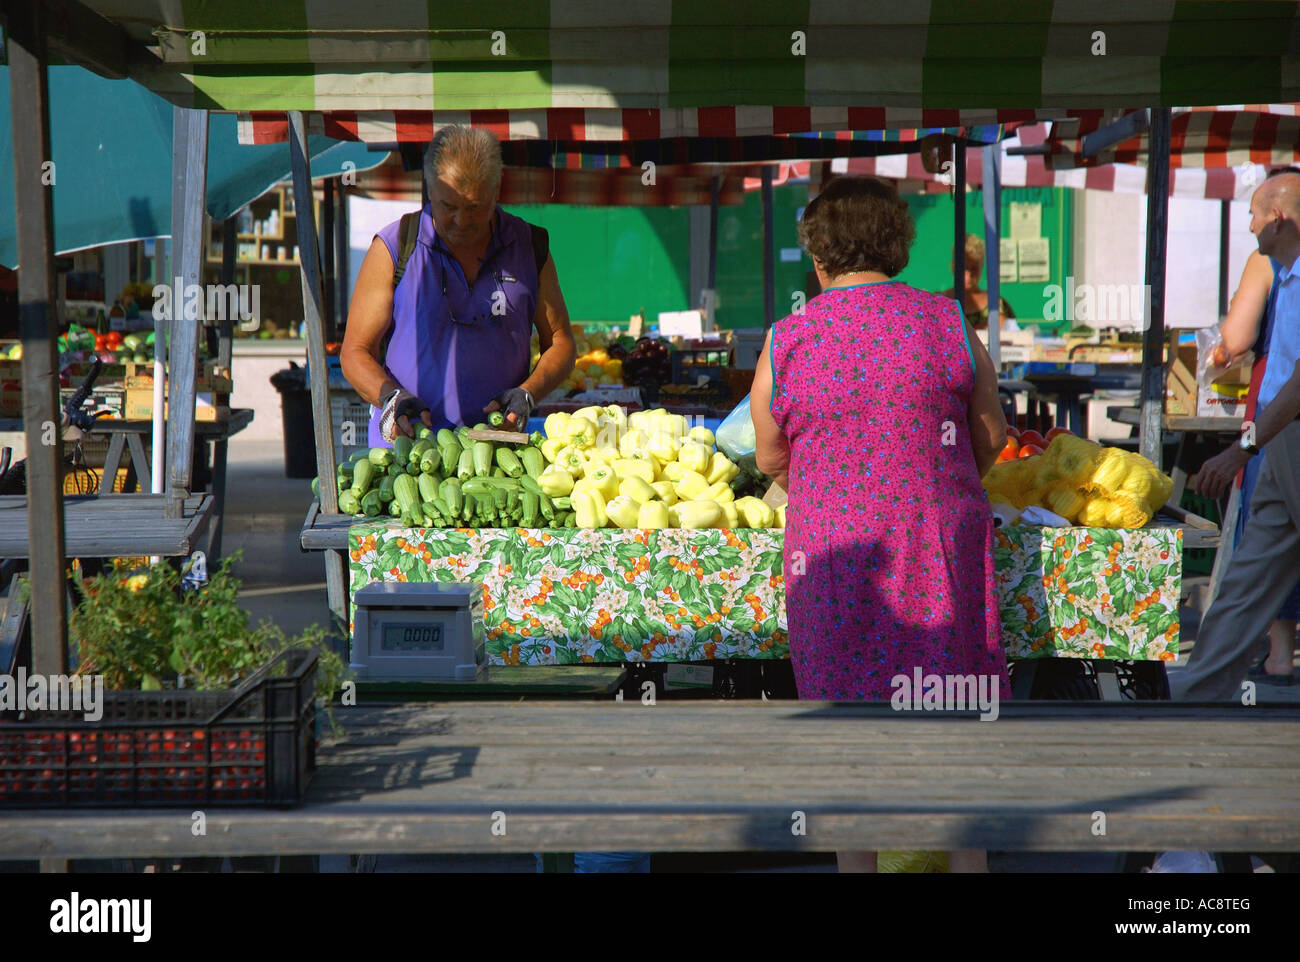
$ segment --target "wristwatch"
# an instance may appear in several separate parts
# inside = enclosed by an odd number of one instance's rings
[[[1260,452],[1260,448],[1255,444],[1249,440],[1247,435],[1243,435],[1238,443],[1238,447],[1243,451],[1252,456],[1256,455]]]

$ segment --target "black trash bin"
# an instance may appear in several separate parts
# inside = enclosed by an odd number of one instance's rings
[[[305,369],[290,361],[290,367],[276,373],[269,379],[280,395],[281,400],[285,466],[285,476],[289,478],[311,478],[317,474],[312,400]]]

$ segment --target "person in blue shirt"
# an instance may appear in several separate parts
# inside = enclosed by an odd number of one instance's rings
[[[1250,505],[1251,514],[1235,556],[1221,584],[1219,594],[1202,621],[1198,639],[1185,669],[1170,678],[1176,697],[1185,700],[1240,700],[1255,646],[1300,578],[1300,274],[1300,174],[1288,171],[1266,180],[1252,197],[1250,228],[1261,252],[1279,263],[1268,364],[1259,392],[1260,413],[1255,421],[1243,424],[1241,441],[1206,462],[1194,479],[1197,492],[1208,497],[1219,498],[1251,459],[1267,449]]]

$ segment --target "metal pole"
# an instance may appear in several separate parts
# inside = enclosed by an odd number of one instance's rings
[[[709,243],[707,281],[707,287],[711,290],[716,290],[718,239],[718,222],[722,177],[716,174],[712,180],[709,219]]]
[[[336,285],[336,308],[339,325],[336,329],[336,340],[341,340],[340,332],[345,325],[348,311],[348,299],[350,276],[350,261],[349,252],[350,240],[347,186],[341,179],[338,184],[338,209],[335,221]]]
[[[299,246],[304,314],[307,325],[307,342],[318,475],[321,480],[319,501],[321,514],[337,514],[338,508],[331,417],[322,307],[321,277],[309,157],[302,111],[289,111],[289,141]],[[331,611],[348,624],[347,573],[343,560],[343,551],[325,551],[327,590]]]
[[[174,107],[173,177],[172,206],[173,293],[172,316],[167,323],[171,341],[155,333],[155,400],[164,378],[162,357],[166,356],[167,388],[166,448],[167,454],[165,511],[168,518],[184,517],[184,505],[191,487],[195,438],[195,404],[198,334],[203,318],[202,297],[195,318],[186,318],[187,291],[200,289],[204,230],[208,133],[208,111]],[[155,408],[154,488],[163,472],[159,424],[160,410]],[[158,347],[160,342],[166,346],[165,352]]]
[[[764,323],[765,329],[770,329],[775,322],[774,233],[773,192],[773,175],[771,165],[765,164],[762,168],[762,203],[763,243],[763,291]]]
[[[1221,200],[1220,220],[1219,255],[1219,314],[1222,318],[1228,312],[1230,296],[1229,256],[1230,252],[1230,200]]]
[[[336,286],[335,282],[334,179],[328,178],[323,182],[322,227],[321,231],[323,254],[322,285],[323,291],[323,318],[327,341],[338,340],[336,333],[338,326],[335,306]]]
[[[984,206],[987,283],[989,314],[989,352],[996,369],[1001,370],[1000,350],[1000,238],[1001,183],[1000,166],[1002,146],[1000,142],[983,147],[983,202]]]
[[[953,260],[954,290],[955,297],[964,315],[965,311],[964,299],[965,291],[964,275],[965,271],[966,197],[966,160],[964,143],[958,140],[954,153],[954,248]]]
[[[16,219],[19,261],[18,284],[23,384],[22,399],[27,455],[27,529],[29,533],[33,672],[41,674],[64,674],[68,671],[62,460],[54,305],[52,187],[50,153],[45,33],[42,6],[10,4],[7,24]]]
[[[1171,113],[1170,108],[1157,108],[1152,110],[1148,161],[1146,282],[1150,295],[1149,319],[1143,342],[1140,442],[1140,453],[1158,466],[1162,464],[1162,419],[1164,396],[1164,341],[1165,275],[1167,248]]]

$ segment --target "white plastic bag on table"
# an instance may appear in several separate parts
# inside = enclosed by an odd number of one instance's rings
[[[1198,396],[1202,398],[1220,397],[1227,401],[1235,402],[1244,395],[1250,379],[1249,371],[1254,360],[1254,351],[1248,351],[1234,364],[1227,363],[1230,359],[1223,347],[1221,332],[1216,326],[1196,330],[1197,354],[1197,380]],[[1221,381],[1235,370],[1239,378],[1244,377],[1245,383]]]

